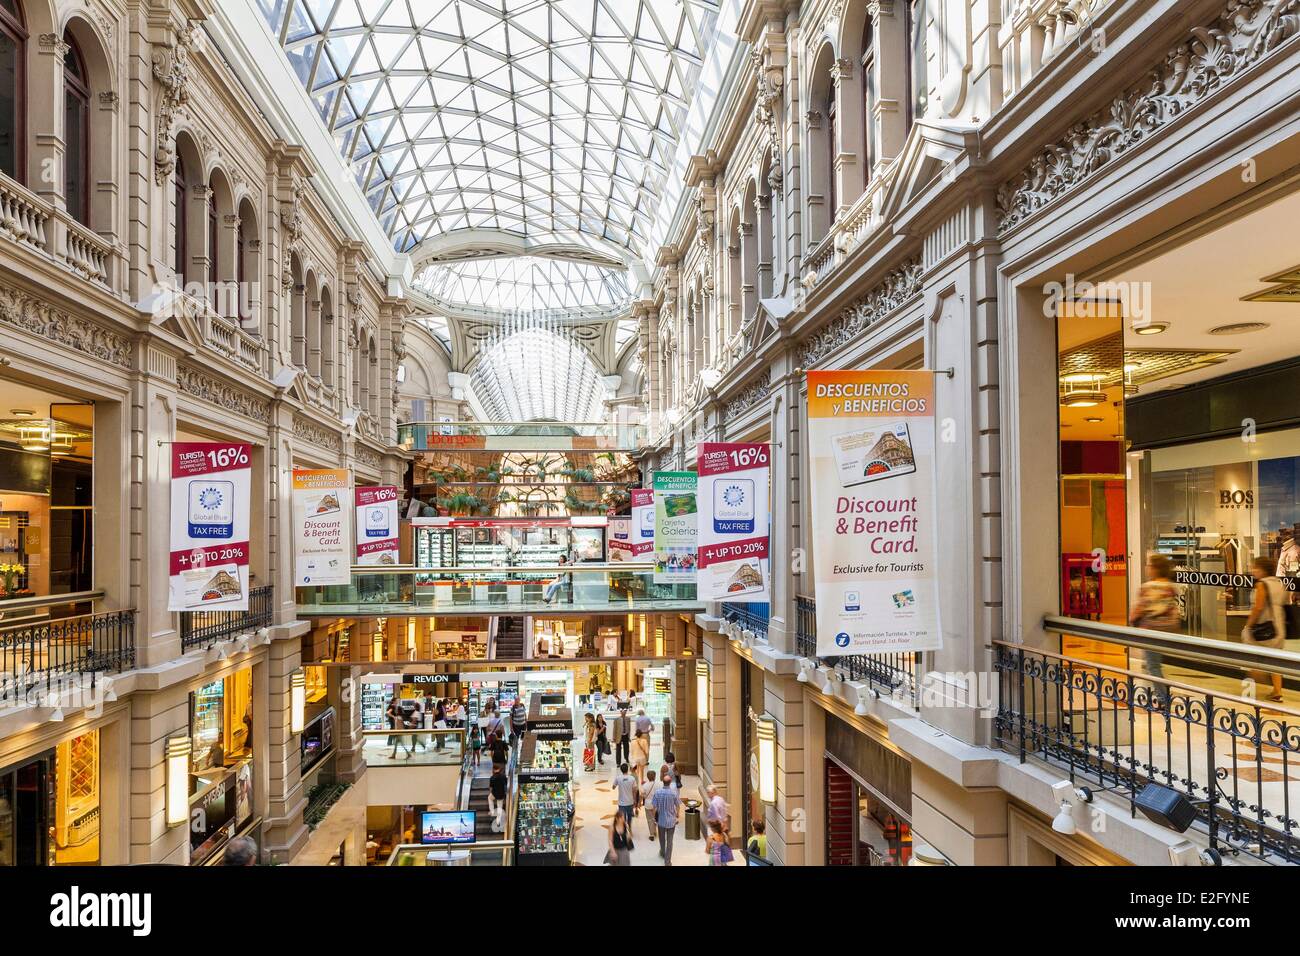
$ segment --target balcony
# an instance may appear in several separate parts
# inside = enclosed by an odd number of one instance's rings
[[[0,172],[0,232],[12,241],[56,262],[78,275],[110,290],[115,289],[115,269],[117,260],[112,243],[87,228],[4,174]]]
[[[180,632],[183,651],[199,647],[212,647],[217,641],[225,640],[272,625],[274,618],[273,586],[269,585],[251,589],[249,593],[249,609],[245,611],[196,611],[180,613]]]
[[[1289,776],[1300,755],[1300,709],[1214,689],[1218,686],[1240,687],[1242,670],[1280,673],[1286,678],[1300,677],[1300,661],[1294,653],[1085,621],[1048,617],[1044,630],[1073,639],[1072,646],[1088,648],[1078,637],[1093,641],[1101,662],[1069,654],[995,641],[994,666],[999,681],[994,744],[1026,761],[1032,759],[1061,768],[1072,781],[1112,792],[1136,810],[1135,795],[1152,783],[1183,794],[1195,807],[1195,827],[1219,853],[1275,864],[1300,864],[1296,811],[1300,803],[1300,778]],[[1164,667],[1150,668],[1151,654],[1158,654]],[[1132,650],[1146,657],[1147,667],[1132,656]],[[1176,672],[1178,678],[1157,676],[1166,669]]]
[[[838,656],[821,658],[816,654],[816,605],[814,599],[799,595],[796,599],[796,652],[801,656],[841,671],[848,680],[866,683],[888,695],[903,694],[909,698],[914,709],[918,707],[918,693],[916,671],[918,654],[914,652],[894,652],[875,654]]]
[[[897,165],[888,165],[876,170],[866,189],[850,207],[835,220],[827,234],[808,251],[803,262],[802,279],[805,289],[809,290],[823,284],[848,258],[855,248],[864,241],[880,221],[877,211],[882,196],[889,189],[897,169]]]
[[[574,564],[545,567],[456,568],[352,567],[350,584],[297,588],[298,612],[301,616],[372,616],[572,614],[691,613],[704,611],[693,584],[666,585],[653,583],[653,564],[615,562],[611,564]]]
[[[768,603],[746,603],[724,602],[721,605],[723,618],[736,624],[744,629],[750,630],[759,637],[767,638],[770,609]]]
[[[1003,0],[1002,23],[998,38],[1002,56],[1004,96],[1009,98],[1021,90],[1052,60],[1066,51],[1070,44],[1088,40],[1092,21],[1111,0]]]
[[[11,706],[31,701],[32,694],[49,694],[71,686],[80,689],[96,686],[99,675],[127,670],[135,665],[135,610],[118,610],[58,617],[36,616],[39,612],[80,606],[101,598],[102,591],[80,594],[5,602],[5,615],[33,613],[27,620],[0,627],[0,704]]]
[[[413,422],[398,425],[398,445],[409,451],[485,451],[498,452],[635,451],[645,443],[645,426],[638,423],[582,422]]]

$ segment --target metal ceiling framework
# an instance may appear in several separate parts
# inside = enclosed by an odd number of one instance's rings
[[[718,10],[717,0],[390,0],[257,0],[258,5],[398,252],[408,252],[425,240],[459,230],[493,229],[530,238],[586,233],[639,257],[663,187]]]

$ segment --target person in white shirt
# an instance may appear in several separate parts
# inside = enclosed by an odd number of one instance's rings
[[[647,821],[649,838],[653,842],[656,838],[656,813],[653,803],[653,796],[658,787],[658,774],[652,769],[646,771],[644,782],[640,785],[640,793]]]
[[[721,828],[725,837],[729,840],[729,809],[725,800],[720,794],[716,785],[711,784],[705,789],[708,797],[707,822],[717,822]]]
[[[619,771],[615,776],[613,782],[617,797],[617,811],[625,817],[629,830],[631,826],[638,787],[638,781],[629,772],[628,764],[624,761],[619,767]]]

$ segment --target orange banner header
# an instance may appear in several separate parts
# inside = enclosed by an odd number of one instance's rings
[[[298,490],[346,487],[351,484],[351,478],[350,471],[345,469],[304,469],[294,468],[292,478],[292,488]]]
[[[900,418],[933,416],[934,372],[926,370],[814,370],[807,372],[808,404],[808,418]]]

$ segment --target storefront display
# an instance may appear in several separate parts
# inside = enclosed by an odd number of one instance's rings
[[[516,817],[516,863],[520,866],[568,866],[571,859],[573,818],[574,808],[567,769],[521,770],[518,776],[518,809]]]

